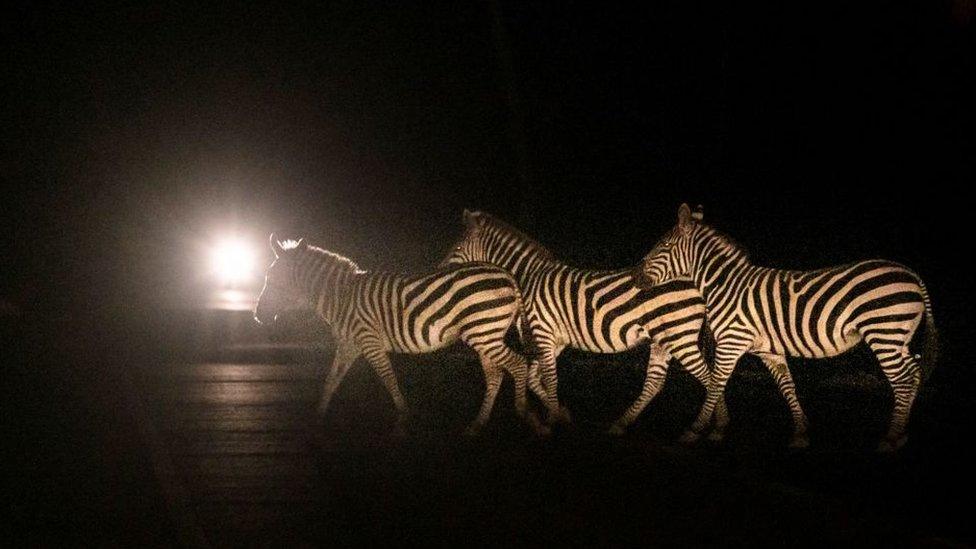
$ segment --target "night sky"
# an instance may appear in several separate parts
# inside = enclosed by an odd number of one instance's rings
[[[596,266],[632,265],[672,223],[680,201],[705,204],[706,218],[739,238],[761,263],[800,269],[877,255],[903,261],[921,271],[942,309],[942,292],[959,277],[944,271],[954,260],[937,249],[968,210],[958,189],[973,182],[975,49],[971,6],[942,2],[729,6],[655,2],[637,10],[579,6],[481,2],[389,7],[331,2],[289,9],[252,5],[205,8],[192,3],[135,8],[40,6],[6,8],[3,20],[3,203],[4,293],[21,303],[47,295],[55,308],[179,302],[199,275],[201,243],[231,229],[262,243],[271,230],[308,239],[352,257],[367,268],[422,269],[437,261],[460,231],[461,208],[484,209],[524,228],[570,262]],[[65,282],[54,291],[37,276]]]

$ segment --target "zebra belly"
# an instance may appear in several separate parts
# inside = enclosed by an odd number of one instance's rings
[[[415,340],[403,341],[395,341],[391,339],[391,351],[398,353],[411,354],[426,353],[442,349],[456,342],[459,338],[459,327],[456,325],[451,325],[442,330],[436,329],[432,329],[427,336],[428,340],[420,334]]]
[[[574,338],[570,341],[568,346],[574,349],[603,354],[612,354],[624,352],[633,348],[647,341],[648,337],[647,333],[641,326],[634,324],[627,329],[622,338],[613,338],[604,345],[600,345],[596,343],[588,343]]]
[[[832,345],[826,345],[818,352],[806,352],[807,358],[824,358],[836,356],[850,350],[862,341],[862,336],[852,325],[845,328],[840,339],[832,341]]]
[[[817,342],[807,341],[802,344],[790,339],[789,347],[780,342],[774,343],[771,337],[766,334],[757,334],[752,351],[788,356],[797,356],[805,358],[824,358],[836,356],[850,350],[862,341],[862,337],[855,327],[850,326],[845,328],[840,339],[824,342]]]
[[[596,353],[605,354],[613,354],[627,351],[635,347],[647,339],[646,338],[636,341],[632,344],[626,346],[612,347],[604,347],[588,346],[577,344],[570,344],[569,347],[579,350]]]

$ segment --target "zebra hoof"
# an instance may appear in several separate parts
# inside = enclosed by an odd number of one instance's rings
[[[724,431],[713,430],[706,437],[708,441],[715,442],[720,442],[724,440]]]
[[[480,435],[482,426],[477,424],[473,424],[469,426],[464,430],[464,436],[468,438],[472,438],[476,437]]]
[[[541,423],[537,425],[533,425],[533,429],[536,435],[540,437],[546,437],[550,436],[552,431],[550,427]]]
[[[794,449],[803,449],[809,447],[809,438],[805,435],[794,435],[789,443],[788,447]]]
[[[409,432],[408,428],[409,422],[409,415],[404,414],[399,416],[396,422],[393,432],[395,437],[400,438],[406,438]]]
[[[318,412],[319,413],[309,414],[310,420],[310,428],[315,431],[320,431],[326,428],[326,421],[325,414]]]
[[[691,445],[695,443],[700,439],[700,435],[692,430],[688,430],[683,433],[679,439],[679,443],[686,445]]]
[[[569,409],[564,406],[560,406],[558,416],[558,421],[561,423],[568,424],[572,423],[572,417],[570,413]]]
[[[882,453],[891,453],[901,448],[907,441],[907,436],[902,436],[893,440],[886,438],[879,443],[877,450]]]
[[[625,432],[625,426],[618,423],[613,423],[608,430],[608,434],[614,436],[622,436]]]
[[[567,408],[560,406],[556,411],[550,411],[546,422],[551,425],[559,423],[560,424],[571,424],[571,416]]]
[[[551,430],[549,426],[543,423],[535,412],[530,411],[521,414],[522,417],[537,436],[546,437],[551,434]]]

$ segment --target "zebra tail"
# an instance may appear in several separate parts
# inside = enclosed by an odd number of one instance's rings
[[[517,306],[518,316],[516,327],[522,347],[523,355],[531,362],[539,353],[532,334],[522,293],[517,284],[514,285]]]
[[[714,335],[709,326],[707,319],[702,324],[701,330],[699,336],[699,349],[711,372],[714,362],[716,345]]]
[[[920,283],[921,290],[925,308],[925,331],[923,355],[920,362],[920,366],[923,383],[929,378],[935,366],[938,359],[938,333],[935,323],[929,296],[924,284]]]

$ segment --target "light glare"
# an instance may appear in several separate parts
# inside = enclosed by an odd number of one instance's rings
[[[221,243],[213,249],[212,264],[214,272],[221,281],[228,284],[244,281],[250,277],[253,272],[254,262],[254,255],[250,248],[244,243],[238,240],[230,240]]]

